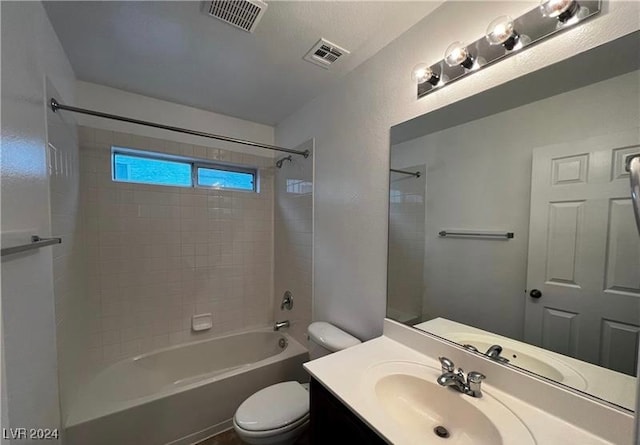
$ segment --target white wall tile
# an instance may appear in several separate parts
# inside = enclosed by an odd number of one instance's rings
[[[91,191],[83,195],[82,214],[87,240],[94,240],[87,248],[88,288],[95,289],[100,298],[96,316],[100,321],[99,339],[91,343],[104,366],[118,359],[158,348],[204,338],[191,332],[191,315],[211,311],[214,315],[214,334],[271,323],[273,216],[273,176],[263,167],[259,170],[260,194],[253,193],[115,183],[111,179],[109,144],[117,144],[181,155],[211,158],[210,151],[217,158],[235,159],[228,151],[182,144],[110,131],[80,127],[81,190]],[[236,162],[251,161],[251,165],[259,167],[271,165],[273,159],[256,156],[237,156]],[[254,298],[249,293],[257,289],[264,298]],[[254,207],[261,211],[252,214]]]

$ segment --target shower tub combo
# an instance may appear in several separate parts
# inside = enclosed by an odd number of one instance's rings
[[[303,381],[307,379],[301,365],[308,360],[308,352],[301,344],[286,334],[263,329],[209,339],[167,348],[115,363],[99,373],[81,389],[65,420],[65,442],[71,445],[154,445],[158,444],[183,445],[191,444],[231,427],[233,414],[242,401],[261,388],[287,380]]]

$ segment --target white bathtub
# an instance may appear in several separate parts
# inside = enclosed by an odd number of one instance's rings
[[[121,445],[190,444],[210,436],[229,427],[235,410],[243,400],[259,389],[282,381],[307,379],[301,365],[308,360],[307,350],[289,335],[264,329],[219,337],[163,349],[115,363],[102,371],[82,388],[65,419],[65,443],[69,445]],[[282,340],[286,341],[286,347],[282,347]]]

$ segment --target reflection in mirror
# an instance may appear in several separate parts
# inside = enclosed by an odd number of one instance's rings
[[[392,128],[389,216],[388,316],[457,343],[502,363],[519,367],[631,410],[635,407],[637,357],[640,322],[640,240],[630,197],[629,176],[624,167],[626,156],[640,152],[640,73],[638,69],[639,33],[633,34],[466,100]],[[421,172],[419,177],[396,171]]]

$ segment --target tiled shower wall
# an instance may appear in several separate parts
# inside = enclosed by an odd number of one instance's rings
[[[390,187],[389,224],[388,294],[387,315],[399,321],[414,323],[421,321],[423,310],[425,237],[425,205],[426,183],[425,164],[415,166],[405,167],[401,170],[422,172],[420,178],[396,173],[391,173]]]
[[[289,334],[305,345],[307,328],[312,319],[312,258],[313,184],[313,154],[307,158],[300,156],[293,156],[291,161],[285,161],[280,169],[276,169],[275,178],[275,248],[274,319],[279,320],[290,320]],[[291,290],[294,300],[293,310],[289,311],[279,309],[285,290]],[[295,148],[301,150],[309,149],[313,153],[313,140]]]
[[[272,321],[273,231],[273,159],[212,148],[83,127],[79,127],[80,143],[82,210],[86,239],[89,293],[99,302],[94,321],[93,353],[99,355],[103,364],[161,347],[178,344],[255,326],[264,326]],[[258,167],[259,193],[119,183],[111,180],[111,146],[134,148]],[[211,312],[213,317],[213,328],[203,333],[191,332],[191,315]]]

